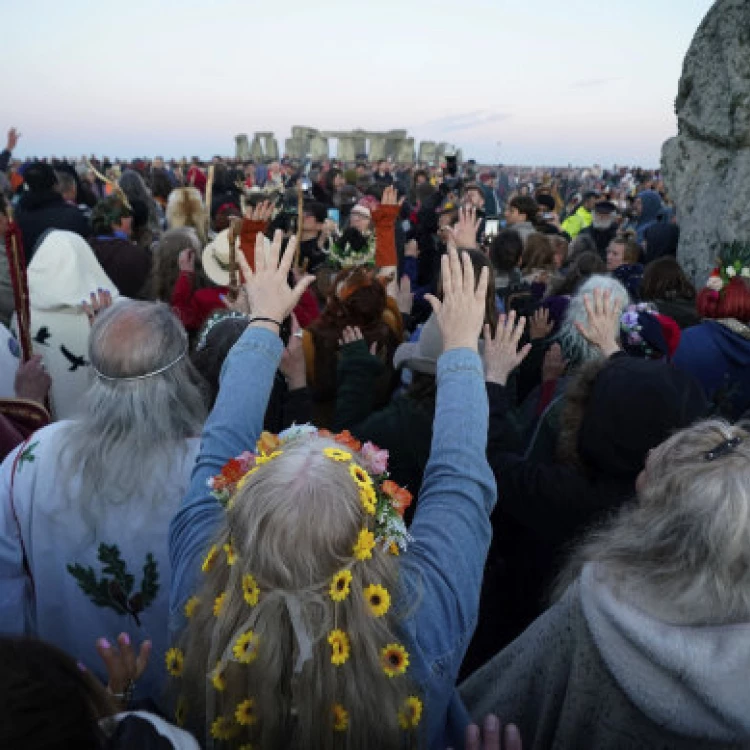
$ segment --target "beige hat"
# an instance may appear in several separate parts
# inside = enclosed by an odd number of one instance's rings
[[[217,235],[204,249],[202,255],[202,263],[204,271],[210,280],[220,286],[230,286],[230,259],[229,228]],[[241,253],[239,234],[235,240],[236,253]],[[265,242],[266,253],[270,249],[271,243],[266,237]]]

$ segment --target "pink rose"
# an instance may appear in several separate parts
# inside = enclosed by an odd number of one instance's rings
[[[388,450],[380,449],[371,442],[366,442],[361,449],[360,454],[365,465],[369,473],[377,476],[385,473],[387,469],[389,454]]]

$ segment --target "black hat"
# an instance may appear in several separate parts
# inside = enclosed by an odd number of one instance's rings
[[[616,205],[610,201],[604,200],[596,203],[594,207],[594,212],[598,214],[609,215],[615,213],[617,209]]]
[[[556,205],[555,200],[553,196],[545,193],[535,195],[535,199],[538,205],[547,209],[550,211],[554,211],[556,209]]]
[[[583,194],[582,201],[586,201],[592,198],[599,198],[599,193],[595,191],[588,191]]]
[[[316,201],[305,201],[303,211],[305,215],[314,217],[318,223],[324,223],[327,217],[327,210],[324,204]]]
[[[31,191],[40,191],[52,189],[58,182],[54,169],[50,165],[40,162],[35,162],[26,168],[23,173],[24,182]]]

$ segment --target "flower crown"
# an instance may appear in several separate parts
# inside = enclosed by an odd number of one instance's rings
[[[225,313],[223,312],[214,313],[205,324],[201,333],[195,351],[201,351],[206,347],[209,334],[216,325],[228,320],[247,320],[247,316],[243,313],[235,311],[230,311]]]
[[[227,510],[231,510],[236,497],[250,477],[263,465],[278,458],[289,443],[314,436],[329,438],[337,443],[337,447],[325,447],[322,452],[328,460],[347,465],[368,521],[359,532],[352,548],[353,564],[369,560],[376,545],[397,556],[411,540],[402,517],[412,500],[412,494],[388,479],[388,453],[368,442],[363,445],[347,431],[335,435],[308,425],[291,427],[277,436],[263,432],[254,452],[246,452],[226,463],[220,474],[207,480],[212,494]],[[299,672],[312,654],[311,637],[300,615],[298,596],[292,592],[280,591],[263,592],[252,574],[245,572],[241,578],[242,596],[251,613],[230,639],[229,644],[207,677],[216,692],[223,693],[227,687],[225,673],[229,662],[250,667],[256,660],[262,646],[260,636],[252,629],[253,609],[259,604],[262,595],[283,597],[300,648],[294,672]],[[337,670],[351,658],[351,641],[348,633],[337,626],[336,606],[350,597],[353,577],[350,567],[345,567],[335,573],[326,584],[326,594],[334,606],[334,626],[327,636],[330,662]],[[235,706],[234,713],[216,716],[211,723],[210,732],[215,740],[231,741],[258,721],[255,698],[247,697]],[[382,672],[390,680],[405,674],[409,666],[409,654],[403,644],[392,642],[381,645],[379,653]],[[385,616],[391,608],[391,593],[379,583],[373,582],[363,588],[363,599],[370,616],[377,618]],[[421,721],[423,702],[417,695],[409,695],[399,710],[397,717],[400,728],[409,731],[416,729]],[[349,727],[349,713],[344,705],[336,702],[331,705],[331,725],[334,732],[346,732]],[[166,655],[167,670],[175,679],[183,676],[184,654],[180,648],[170,648]],[[204,573],[210,572],[222,556],[222,550],[213,544],[204,560],[202,567]],[[218,619],[224,615],[227,595],[226,590],[211,603],[213,615]],[[232,568],[239,558],[230,540],[223,548],[226,565]],[[202,601],[194,595],[184,605],[186,618],[192,618]],[[178,700],[175,717],[179,725],[184,725],[187,708],[185,698]],[[354,453],[359,453],[360,464],[354,460]],[[371,519],[374,530],[368,529]]]
[[[621,337],[624,343],[630,346],[640,348],[646,357],[652,357],[655,352],[648,342],[644,337],[642,333],[643,327],[639,319],[641,313],[655,315],[659,312],[654,305],[650,303],[630,304],[621,315],[620,322]]]
[[[319,430],[310,424],[290,427],[277,436],[264,431],[257,443],[255,452],[244,452],[226,463],[219,474],[206,480],[213,496],[228,510],[232,508],[235,496],[259,467],[281,455],[286,444],[314,436],[333,439],[341,448],[325,448],[322,454],[334,461],[348,464],[352,479],[359,489],[361,501],[367,514],[374,517],[374,541],[393,554],[399,554],[399,550],[405,550],[411,540],[403,520],[404,512],[411,504],[413,498],[410,492],[389,479],[388,466],[388,451],[380,449],[369,441],[363,444],[346,431],[334,435],[326,430]],[[353,453],[358,453],[362,466],[355,462]]]
[[[734,242],[723,246],[715,268],[712,272],[706,284],[707,289],[719,294],[733,278],[737,277],[750,279],[750,243]]]

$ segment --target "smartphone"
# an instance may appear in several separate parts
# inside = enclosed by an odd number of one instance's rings
[[[329,208],[327,212],[328,217],[331,221],[335,222],[336,226],[340,228],[340,210],[336,208]]]
[[[487,219],[485,222],[485,226],[484,233],[486,237],[493,237],[497,235],[499,231],[499,219]]]

